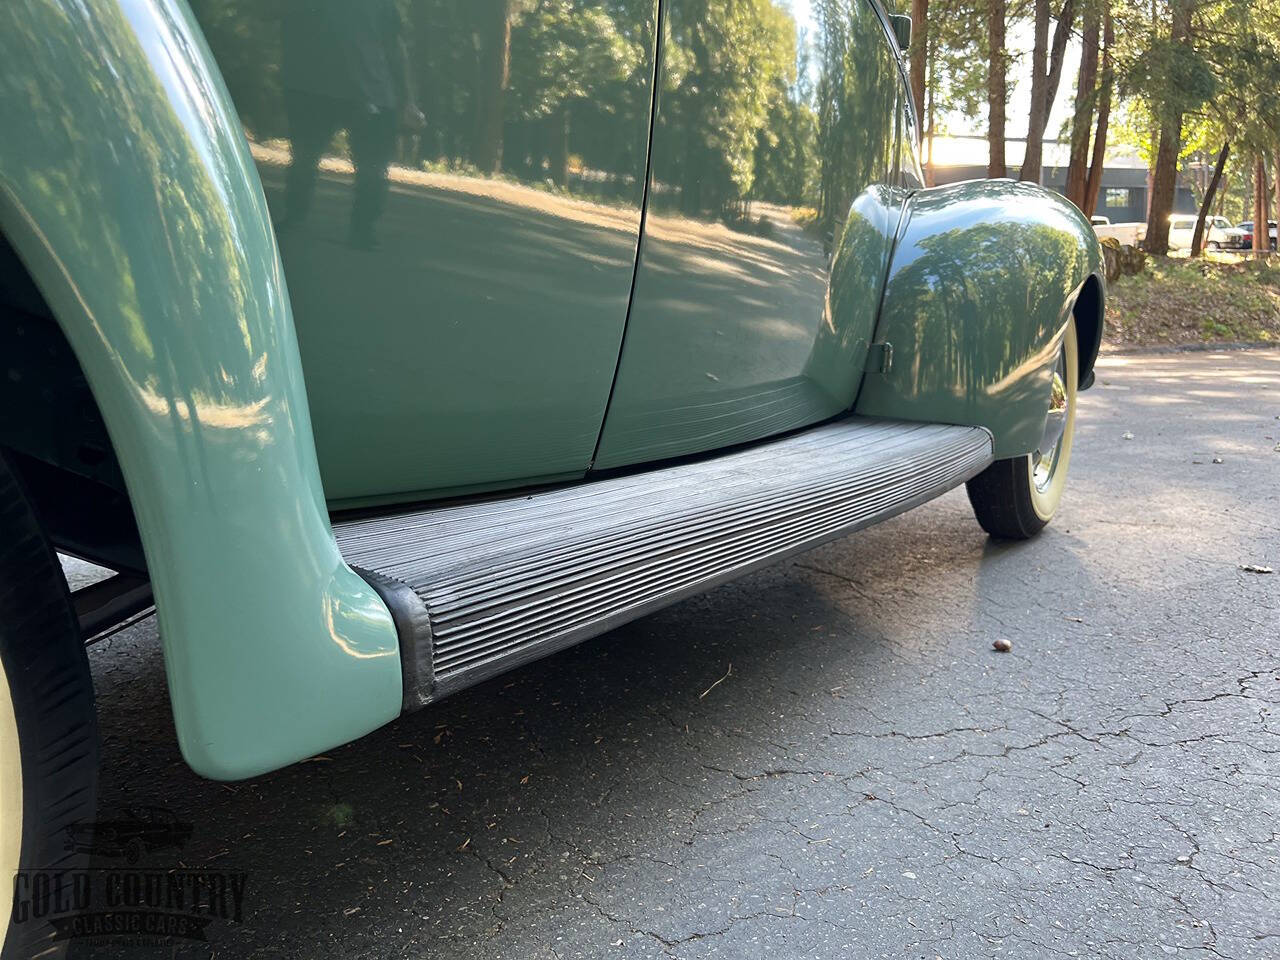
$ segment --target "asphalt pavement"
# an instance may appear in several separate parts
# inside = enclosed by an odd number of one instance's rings
[[[247,875],[240,918],[210,922],[205,944],[170,939],[113,946],[76,942],[71,956],[504,959],[679,958],[1280,957],[1280,350],[1105,356],[1095,388],[1083,396],[1067,498],[1055,523],[1030,544],[995,544],[975,524],[963,491],[488,683],[302,765],[240,784],[213,784],[189,773],[177,751],[153,620],[92,648],[104,743],[103,817],[158,806],[195,829],[182,849],[147,853],[148,868],[223,870]]]

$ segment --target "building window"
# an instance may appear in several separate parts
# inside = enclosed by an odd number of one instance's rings
[[[1110,207],[1129,207],[1129,190],[1126,188],[1107,188],[1105,194],[1105,206]]]

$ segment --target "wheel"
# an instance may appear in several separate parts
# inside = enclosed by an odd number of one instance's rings
[[[1220,249],[1220,244],[1216,241],[1209,241],[1207,245],[1207,250],[1214,252],[1218,252]]]
[[[1074,432],[1079,374],[1078,344],[1075,322],[1067,324],[1053,371],[1045,429],[1037,450],[1029,455],[996,461],[967,483],[968,496],[980,525],[991,536],[1009,539],[1027,539],[1038,533],[1056,513],[1065,488]]]
[[[32,900],[57,883],[57,872],[84,866],[84,858],[67,851],[68,827],[95,817],[98,746],[95,706],[86,654],[61,566],[16,478],[0,454],[0,875],[9,899],[0,922],[0,957],[9,960],[56,956],[50,942],[54,931],[43,907],[32,910]]]

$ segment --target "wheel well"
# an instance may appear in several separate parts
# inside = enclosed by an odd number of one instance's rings
[[[51,540],[61,550],[114,569],[145,572],[140,538],[117,458],[100,411],[79,362],[36,284],[8,240],[0,233],[0,373],[0,449],[21,479]]]
[[[1099,352],[1102,337],[1105,307],[1102,286],[1097,276],[1091,274],[1085,281],[1073,307],[1073,315],[1080,352],[1079,372],[1081,387],[1085,386],[1092,382],[1093,368]]]

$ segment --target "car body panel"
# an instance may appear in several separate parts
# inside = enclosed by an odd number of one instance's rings
[[[867,375],[855,407],[859,414],[983,426],[993,433],[997,459],[1031,453],[1042,435],[1047,411],[1050,369],[1077,296],[1089,276],[1100,277],[1100,252],[1092,227],[1074,205],[1042,187],[1005,180],[973,181],[920,191],[912,197],[892,263],[875,340],[892,345],[891,369]],[[1081,348],[1096,352],[1096,343]]]
[[[532,79],[538,65],[513,59],[507,92],[526,138],[507,141],[508,155],[567,183],[535,190],[532,178],[477,171],[388,164],[385,205],[373,220],[381,250],[348,229],[361,174],[337,146],[318,161],[310,214],[288,220],[289,146],[257,131],[272,77],[283,70],[278,38],[243,35],[235,17],[267,7],[248,0],[200,6],[221,53],[220,71],[185,0],[16,0],[0,7],[0,228],[22,258],[70,343],[101,410],[134,509],[159,612],[172,705],[183,754],[197,772],[215,778],[248,777],[357,738],[398,714],[403,698],[399,635],[386,603],[339,554],[328,516],[331,508],[583,477],[594,447],[618,351],[639,229],[637,158],[647,158],[652,0],[609,0],[636,15],[627,42],[638,51],[613,103],[629,136],[592,144],[574,139],[594,108],[580,99],[548,105]],[[859,0],[858,43],[835,44],[824,77],[843,71],[844,143],[830,146],[825,204],[805,233],[761,238],[698,220],[690,225],[655,203],[636,293],[635,325],[597,466],[619,465],[729,447],[845,413],[988,427],[1002,456],[1024,452],[1044,421],[1049,356],[1099,255],[1086,220],[1039,188],[1002,182],[918,191],[920,174],[897,51],[873,0]],[[442,123],[450,90],[420,90],[429,135],[481,127],[510,114],[461,106]],[[486,42],[445,20],[414,36],[469,57]],[[285,217],[282,264],[262,179]],[[589,14],[578,40],[555,39],[564,57],[600,32]],[[415,6],[465,16],[508,3]],[[762,417],[757,408],[776,383],[795,392]],[[618,150],[617,166],[588,166],[608,145]],[[290,299],[307,304],[300,345]],[[709,428],[699,411],[720,404],[729,412]],[[223,82],[223,70],[237,89],[239,117]]]
[[[595,466],[617,467],[699,452],[766,437],[826,419],[850,407],[859,383],[904,193],[896,189],[898,116],[904,94],[900,71],[881,15],[868,0],[855,0],[841,16],[835,49],[826,52],[843,66],[838,83],[822,84],[816,119],[828,184],[827,214],[801,226],[797,203],[751,200],[740,213],[737,197],[761,192],[705,148],[696,132],[715,125],[721,113],[703,94],[709,71],[726,71],[724,48],[756,40],[747,21],[730,21],[744,36],[716,36],[698,19],[703,6],[695,0],[670,0],[665,5],[664,59],[651,152],[652,184],[625,341]],[[776,143],[788,136],[793,117],[773,108],[757,136],[760,143]],[[794,43],[781,55],[795,61]]]
[[[297,760],[378,727],[400,711],[401,676],[394,624],[381,599],[340,557],[329,524],[312,442],[307,399],[287,295],[260,185],[221,82],[186,6],[173,0],[15,0],[0,6],[0,124],[7,136],[0,158],[0,224],[55,313],[94,391],[128,487],[153,584],[175,724],[184,756],[196,771],[218,779],[248,776]]]
[[[652,98],[656,0],[620,6],[627,18],[616,33],[599,38],[596,19],[577,26],[531,14],[506,24],[510,61],[505,85],[488,92],[489,46],[503,42],[489,3],[418,3],[402,17],[395,0],[288,0],[273,4],[194,1],[193,5],[240,110],[278,230],[306,377],[324,487],[333,505],[417,499],[478,489],[581,477],[590,465],[615,372],[635,266]],[[533,58],[554,51],[570,91],[588,69],[627,72],[603,83],[615,100],[599,109],[574,95],[559,100]],[[413,135],[400,114],[420,102],[426,123]],[[453,170],[431,162],[442,151],[462,155]],[[495,109],[500,123],[499,140],[487,126]]]

